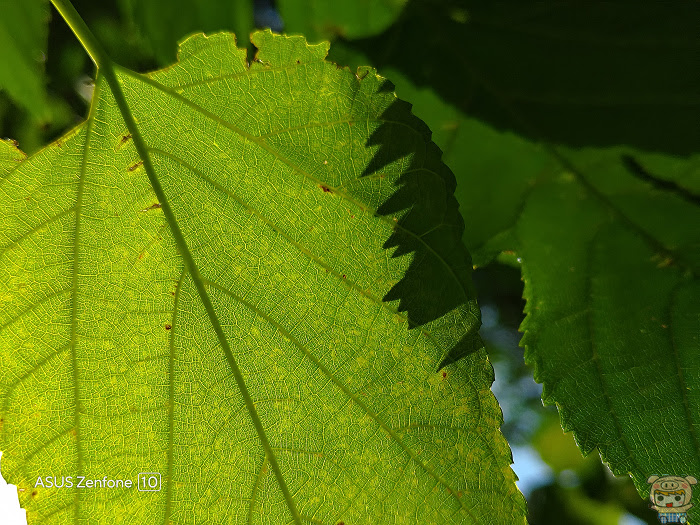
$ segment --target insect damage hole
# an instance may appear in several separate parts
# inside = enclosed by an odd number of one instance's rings
[[[125,147],[125,146],[133,136],[129,133],[126,133],[122,135],[121,136],[116,145],[114,148],[114,151],[117,152],[123,148]]]
[[[142,165],[143,165],[143,161],[141,160],[133,164],[127,168],[127,171],[132,172]]]
[[[156,202],[148,207],[138,211],[143,212],[145,212],[156,209],[160,209],[161,208],[161,204]]]

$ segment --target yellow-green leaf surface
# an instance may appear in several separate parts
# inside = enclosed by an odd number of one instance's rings
[[[253,35],[259,57],[249,66],[231,34],[197,35],[183,42],[176,65],[146,76],[119,68],[99,70],[90,114],[85,124],[26,161],[10,143],[2,143],[4,175],[0,182],[0,440],[5,478],[18,485],[30,523],[382,524],[524,523],[524,502],[514,483],[509,448],[500,433],[501,412],[490,390],[492,371],[477,335],[479,315],[471,287],[471,261],[461,242],[463,224],[453,195],[454,177],[442,163],[429,131],[392,92],[390,84],[367,68],[354,73],[326,61],[327,44],[308,46],[302,37],[275,36],[268,32]],[[136,480],[140,471],[161,474],[159,492],[141,492],[133,488],[76,488],[78,477]],[[36,486],[48,476],[73,476],[73,488]]]

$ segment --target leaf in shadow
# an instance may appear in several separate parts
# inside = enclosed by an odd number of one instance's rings
[[[530,138],[575,146],[623,144],[680,154],[696,151],[699,140],[700,102],[697,93],[696,67],[700,44],[696,34],[700,21],[700,5],[685,3],[670,11],[663,3],[608,2],[603,5],[571,2],[547,3],[510,1],[491,5],[468,0],[411,0],[397,22],[379,36],[347,42],[368,56],[377,68],[396,67],[419,86],[431,86],[447,102],[497,128],[515,131]]]

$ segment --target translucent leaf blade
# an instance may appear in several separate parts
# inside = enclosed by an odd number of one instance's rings
[[[23,503],[37,522],[62,523],[78,518],[123,516],[135,522],[282,523],[376,523],[381,521],[436,523],[524,522],[523,498],[514,486],[508,447],[499,432],[501,413],[490,391],[493,372],[477,342],[478,312],[470,285],[470,260],[460,241],[463,227],[453,195],[454,181],[429,139],[429,131],[370,69],[351,73],[325,61],[326,46],[307,46],[303,39],[257,34],[260,61],[249,67],[231,35],[195,36],[183,43],[178,64],[145,77],[118,68],[120,83],[178,227],[168,223],[117,108],[104,80],[98,78],[94,105],[86,126],[12,170],[1,187],[9,218],[18,217],[27,173],[40,179],[36,186],[64,197],[53,205],[64,221],[43,248],[33,224],[48,220],[34,212],[23,234],[15,223],[8,227],[8,242],[19,243],[35,264],[31,296],[8,283],[3,290],[12,300],[2,333],[3,448],[6,477],[25,489]],[[33,487],[48,464],[54,474],[136,479],[138,472],[160,472],[163,489],[158,493]],[[54,316],[47,324],[37,305],[51,293],[49,270],[69,289],[45,309]],[[246,393],[235,382],[215,330],[220,329],[244,378]],[[261,427],[280,468],[277,474],[261,443]],[[197,271],[186,271],[178,246],[189,250]],[[56,254],[64,266],[40,266],[48,251]],[[446,355],[469,355],[437,371]],[[198,290],[203,285],[215,314],[208,313]],[[59,172],[68,182],[51,186]],[[247,396],[256,412],[246,409]]]

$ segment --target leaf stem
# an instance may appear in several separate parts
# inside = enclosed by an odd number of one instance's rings
[[[143,166],[166,219],[169,225],[186,270],[192,280],[234,377],[261,443],[267,461],[274,472],[293,521],[297,525],[301,525],[302,520],[291,493],[285,481],[246,383],[214,308],[197,265],[181,231],[163,188],[158,178],[145,141],[139,129],[124,95],[117,74],[117,69],[124,75],[128,70],[114,63],[108,56],[73,6],[69,0],[50,0],[54,5],[91,57],[108,84],[126,126],[132,137],[136,151],[143,162]],[[93,108],[97,99],[93,99]]]
[[[51,0],[51,2],[64,20],[78,39],[99,70],[111,62],[107,54],[102,46],[92,33],[79,14],[68,0]]]

